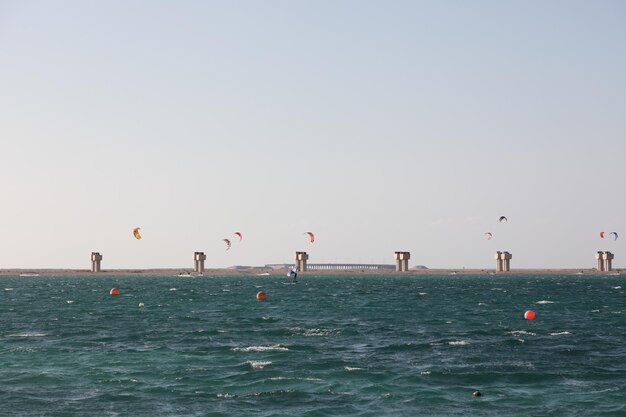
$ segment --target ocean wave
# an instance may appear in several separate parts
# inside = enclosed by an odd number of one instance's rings
[[[531,336],[536,336],[536,333],[531,332],[523,330],[516,330],[506,333],[515,336],[520,336],[524,335]]]
[[[27,332],[26,333],[22,333],[10,334],[6,336],[8,337],[44,337],[48,335],[44,333],[31,332]]]
[[[286,377],[280,376],[278,377],[273,377],[269,378],[269,380],[280,381],[278,380],[300,381],[321,382],[325,381],[324,380],[319,378],[305,377],[300,378],[298,377]]]
[[[357,371],[361,371],[365,369],[364,368],[356,367],[345,366],[344,369],[349,372]]]
[[[185,371],[188,372],[205,372],[209,369],[200,367],[198,368],[185,368]]]
[[[613,287],[610,288],[614,289],[622,289],[622,287],[620,286],[617,286]]]
[[[430,375],[431,373],[431,371],[422,371],[421,370],[420,375]]]
[[[251,360],[246,362],[252,369],[262,369],[267,366],[271,365],[273,363],[270,361],[255,361]]]
[[[569,335],[573,334],[567,331],[563,331],[561,332],[554,332],[549,334],[552,336]]]
[[[536,304],[551,304],[555,303],[553,301],[545,300],[540,300],[542,301],[537,301]]]
[[[10,349],[9,348],[9,352],[26,353],[33,353],[39,351],[39,349],[30,347],[24,347],[20,346]]]
[[[307,337],[322,336],[330,336],[339,335],[340,333],[339,329],[332,328],[328,329],[320,328],[312,328],[310,329],[298,327],[292,327],[287,329],[294,335],[298,335]]]
[[[237,352],[256,352],[279,351],[288,351],[289,349],[279,344],[276,345],[262,346],[235,347],[230,350]]]
[[[464,346],[470,344],[466,341],[451,341],[447,343],[449,344],[447,345],[454,346]]]

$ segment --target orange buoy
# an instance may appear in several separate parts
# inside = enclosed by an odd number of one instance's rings
[[[119,295],[120,293],[119,289],[115,288],[112,288],[110,291],[110,295]]]
[[[256,295],[257,300],[262,301],[266,299],[266,293],[262,291],[259,291]]]
[[[524,317],[527,320],[535,320],[536,315],[534,311],[530,310],[529,310],[525,312]]]

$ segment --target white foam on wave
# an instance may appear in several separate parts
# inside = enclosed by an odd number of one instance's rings
[[[263,346],[259,346],[237,347],[230,349],[235,352],[256,352],[279,351],[288,351],[289,349],[278,344],[277,345]]]
[[[424,292],[420,292],[419,295],[424,296],[422,295],[426,295],[429,293]]]
[[[72,300],[67,300],[66,303],[71,304],[75,302]]]
[[[468,342],[464,341],[452,341],[447,343],[449,344],[447,345],[454,346],[464,346],[469,344]]]
[[[555,303],[553,301],[545,300],[540,300],[542,301],[537,301],[536,304],[551,304]]]
[[[278,377],[272,377],[268,379],[272,380],[276,380],[274,381],[281,380],[286,380],[293,381],[291,380],[300,381],[321,382],[325,381],[324,380],[319,378],[305,377],[300,378],[298,377],[288,377],[280,376]]]
[[[11,334],[7,336],[9,337],[44,337],[48,335],[44,333],[31,332],[27,332],[25,333],[21,333]]]
[[[252,361],[248,361],[245,363],[249,365],[254,369],[262,369],[267,366],[271,365],[273,363],[270,361],[256,361],[250,360]]]
[[[622,287],[620,286],[617,286],[613,287],[610,288],[614,289],[622,289]]]
[[[431,373],[431,371],[421,371],[420,374],[423,375],[430,375]]]
[[[15,289],[11,288],[4,288],[4,291],[12,291]]]
[[[227,398],[227,399],[231,398],[235,398],[236,396],[236,395],[228,393],[218,393],[217,396],[219,398]]]
[[[175,288],[170,288],[169,291],[177,291],[177,289]]]
[[[291,334],[298,335],[308,337],[331,336],[340,334],[340,330],[333,328],[326,329],[320,328],[313,328],[309,329],[300,327],[292,327],[287,329],[293,333]]]
[[[601,311],[597,309],[595,310],[590,311],[593,313],[598,313]]]
[[[561,332],[554,332],[549,334],[552,336],[569,335],[573,334],[567,331],[563,331]]]
[[[356,367],[345,366],[344,369],[349,372],[357,371],[361,371],[365,369],[364,368]]]
[[[536,336],[536,333],[531,332],[523,330],[515,330],[507,333],[510,334],[514,336],[520,336],[524,335],[531,336]]]

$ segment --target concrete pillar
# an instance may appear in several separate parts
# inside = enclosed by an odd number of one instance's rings
[[[496,265],[496,272],[502,272],[503,270],[503,262],[501,258],[502,252],[498,251],[497,251],[495,255]]]
[[[503,251],[500,256],[502,261],[502,272],[510,272],[510,261],[512,258],[512,254],[506,251]]]
[[[194,252],[194,272],[201,274],[204,273],[204,269],[205,269],[204,263],[206,259],[206,255],[202,252]]]
[[[396,253],[395,251],[396,268],[396,272],[406,272],[410,269],[409,268],[408,262],[410,258],[410,252],[403,252],[397,251]]]
[[[612,271],[612,260],[614,259],[614,255],[610,252],[604,252],[603,256],[604,264],[604,272],[608,272]]]
[[[101,253],[96,252],[92,252],[91,255],[91,271],[94,272],[101,272],[101,265],[102,255],[99,254]]]
[[[307,261],[309,258],[308,254],[305,252],[296,252],[296,258],[295,256],[296,265],[298,269],[298,271],[303,272],[307,271]]]
[[[601,251],[597,251],[597,252],[595,255],[595,256],[597,263],[596,269],[600,272],[604,271],[604,265],[603,252]]]

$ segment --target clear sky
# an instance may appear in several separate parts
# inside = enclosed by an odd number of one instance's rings
[[[572,1],[330,1],[34,1],[0,1],[0,268],[88,268],[91,251],[103,253],[103,268],[192,267],[193,251],[205,251],[208,267],[291,262],[297,249],[309,252],[311,262],[393,263],[393,251],[411,251],[411,264],[438,268],[495,268],[495,250],[513,252],[512,268],[594,267],[596,250],[609,250],[616,254],[614,267],[626,267],[626,1]],[[599,231],[623,233],[617,241],[599,238]],[[131,229],[141,226],[143,240],[134,240]],[[315,231],[317,242],[309,244],[305,231]],[[232,249],[225,252],[224,238],[234,239]],[[243,243],[236,242],[235,230],[244,233]],[[502,214],[510,221],[497,223]]]

